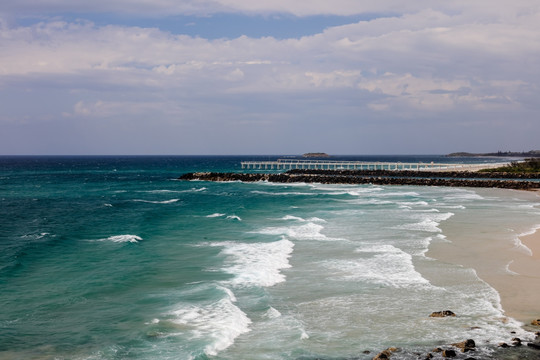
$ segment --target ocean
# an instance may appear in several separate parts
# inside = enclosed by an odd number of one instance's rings
[[[530,256],[518,237],[540,226],[540,201],[516,192],[417,186],[340,185],[181,181],[176,178],[191,171],[240,171],[240,160],[277,159],[273,156],[214,156],[0,157],[0,359],[303,359],[369,359],[388,347],[397,347],[396,359],[416,359],[434,348],[471,338],[477,342],[476,359],[492,358],[495,345],[512,337],[531,338],[521,322],[505,314],[498,291],[481,276],[488,264],[475,254],[467,264],[453,260],[463,249],[493,246],[510,254],[488,266],[512,279],[511,256]],[[393,161],[449,162],[439,156],[343,157],[346,159]],[[432,311],[451,310],[458,316],[449,318],[429,318]],[[451,253],[448,258],[430,254],[438,247]],[[452,160],[473,162],[479,159]]]

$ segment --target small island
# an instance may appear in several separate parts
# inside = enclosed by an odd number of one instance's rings
[[[306,153],[302,155],[302,157],[307,158],[330,158],[330,155],[327,154],[322,152],[315,152],[313,153]]]

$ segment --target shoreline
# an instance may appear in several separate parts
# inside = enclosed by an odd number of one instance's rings
[[[521,322],[526,330],[539,331],[540,327],[534,327],[530,325],[532,320],[540,318],[540,220],[537,224],[517,223],[517,215],[510,219],[503,218],[495,219],[490,219],[489,215],[476,210],[467,220],[460,214],[455,215],[440,226],[449,241],[448,243],[431,244],[426,256],[462,265],[474,269],[478,277],[487,283],[498,292],[500,299],[500,304],[505,317],[509,317]],[[503,202],[505,197],[520,198],[533,202],[540,202],[540,192],[516,191],[501,189],[475,189],[480,196],[495,196],[501,198]],[[531,234],[532,227],[536,230]],[[489,209],[482,209],[487,213]]]
[[[540,224],[539,227],[535,229],[533,233],[519,236],[520,241],[529,249],[531,250],[532,254],[532,258],[537,259],[535,260],[540,260]]]

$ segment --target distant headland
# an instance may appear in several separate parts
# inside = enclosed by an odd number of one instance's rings
[[[446,155],[446,157],[521,157],[525,158],[532,157],[540,157],[540,150],[533,150],[526,152],[508,152],[510,151],[504,152],[500,151],[491,153],[477,153],[461,152],[457,152]]]

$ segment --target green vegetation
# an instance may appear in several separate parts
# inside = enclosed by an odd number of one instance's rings
[[[522,173],[540,173],[540,158],[532,158],[526,159],[522,162],[515,161],[506,166],[498,168],[481,170],[481,172],[499,172]]]

